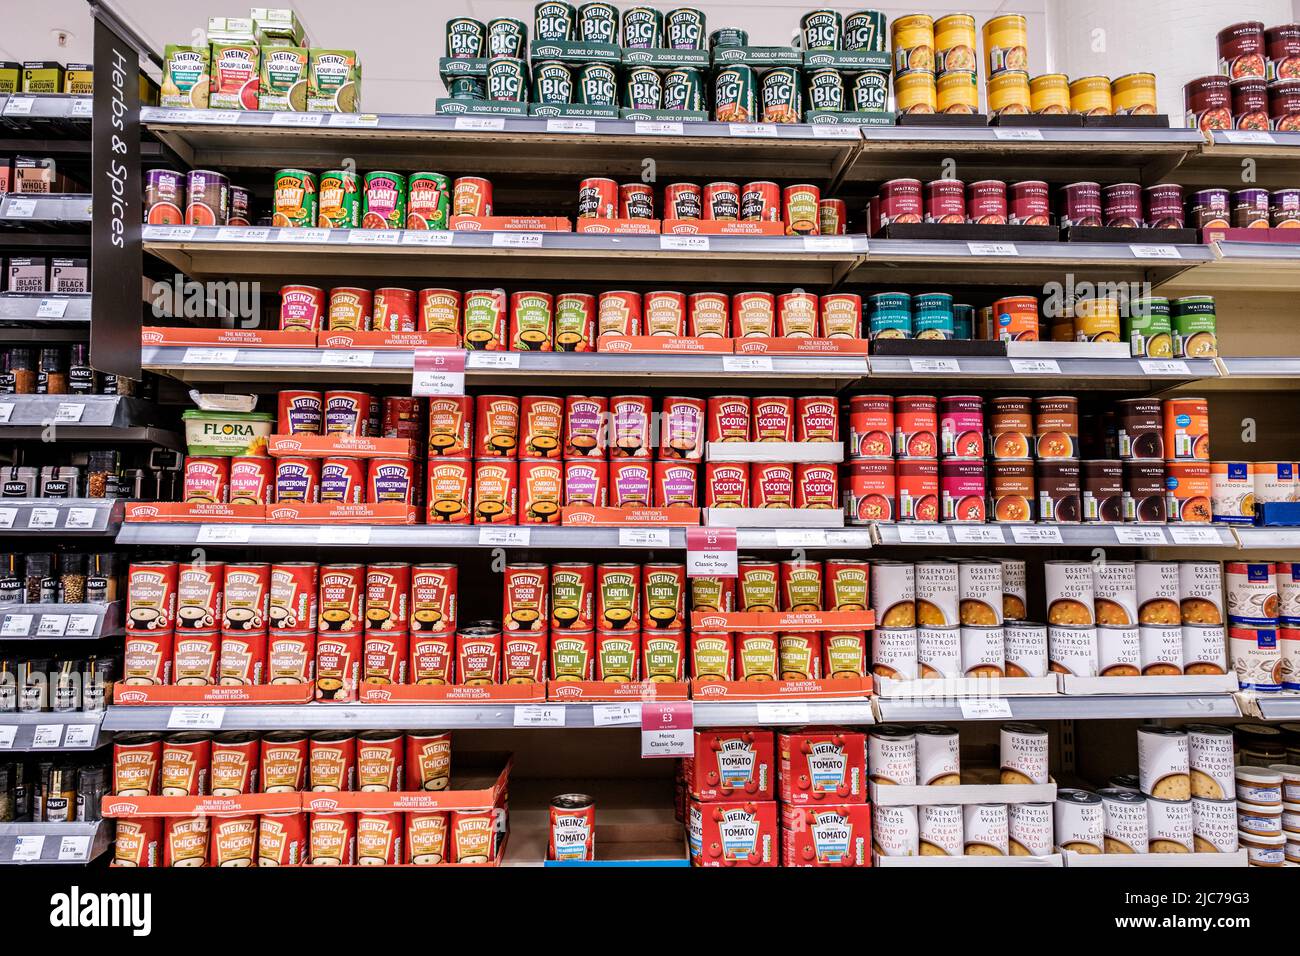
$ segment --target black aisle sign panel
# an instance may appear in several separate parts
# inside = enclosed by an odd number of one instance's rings
[[[91,285],[92,289],[91,365],[103,372],[140,378],[140,341],[142,306],[142,250],[141,243],[142,199],[139,138],[139,55],[135,47],[117,34],[103,19],[96,16],[94,42],[94,101],[93,105]]]

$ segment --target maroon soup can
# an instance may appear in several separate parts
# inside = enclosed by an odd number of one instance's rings
[[[1038,518],[1041,523],[1077,523],[1081,520],[1080,463],[1078,459],[1041,459],[1036,463],[1035,476],[1038,495]]]
[[[895,179],[883,183],[880,188],[879,201],[879,225],[883,227],[893,223],[920,223],[923,219],[922,185],[920,181],[915,179]]]
[[[984,460],[950,459],[940,461],[940,484],[942,521],[958,523],[984,523],[987,518],[987,503]]]
[[[1231,80],[1226,76],[1216,74],[1191,80],[1184,86],[1185,114],[1186,126],[1204,131],[1232,129],[1232,111]]]
[[[1300,227],[1300,188],[1286,188],[1273,191],[1271,199],[1271,223],[1274,228],[1293,228]]]
[[[1184,228],[1185,222],[1183,188],[1176,184],[1159,184],[1145,188],[1143,193],[1145,220],[1148,225],[1154,228]]]
[[[1107,186],[1103,191],[1103,223],[1106,228],[1141,228],[1144,223],[1142,216],[1142,186],[1136,183],[1119,183]]]
[[[1011,225],[1050,225],[1050,192],[1047,182],[1030,180],[1011,184],[1008,191],[1008,217]]]
[[[1166,519],[1165,492],[1165,467],[1163,462],[1134,460],[1123,462],[1123,500],[1124,518],[1125,522],[1148,523],[1164,523]]]
[[[1300,80],[1282,79],[1269,84],[1268,93],[1270,122],[1273,129],[1281,131],[1300,131]]]
[[[1193,191],[1187,204],[1192,226],[1199,229],[1214,228],[1226,228],[1230,221],[1230,193],[1228,189],[1218,187]]]
[[[927,223],[957,224],[966,222],[965,185],[962,181],[951,179],[941,179],[927,183],[924,188],[924,218]]]
[[[1082,462],[1080,483],[1081,487],[1082,521],[1086,523],[1119,523],[1123,521],[1123,466],[1119,459],[1095,459]]]
[[[1270,129],[1268,83],[1262,78],[1248,77],[1231,81],[1230,85],[1232,102],[1233,126],[1238,129],[1251,130],[1266,130]]]
[[[1266,76],[1268,80],[1296,79],[1300,77],[1300,24],[1293,23],[1270,27],[1265,30]]]
[[[991,225],[1005,225],[1008,221],[1008,207],[1007,186],[1005,182],[998,180],[985,180],[968,184],[967,189],[966,207],[968,219],[973,223]]]
[[[1102,209],[1101,188],[1099,184],[1092,182],[1080,182],[1063,186],[1060,192],[1060,223],[1062,227],[1100,227],[1102,223]]]
[[[1266,71],[1264,24],[1258,21],[1248,21],[1234,24],[1224,28],[1217,35],[1219,73],[1232,79],[1244,77],[1265,77]]]

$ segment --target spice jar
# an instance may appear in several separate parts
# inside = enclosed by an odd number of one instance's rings
[[[25,583],[22,573],[22,556],[17,553],[0,554],[0,606],[25,603]]]
[[[77,604],[86,603],[87,569],[87,555],[83,553],[64,553],[60,560],[60,603]]]
[[[116,484],[116,479],[119,468],[119,456],[116,450],[96,450],[88,453],[87,462],[87,496],[91,498],[115,497],[110,492],[110,483]]]
[[[68,369],[68,393],[73,394],[94,394],[96,390],[96,380],[98,375],[89,363],[89,347],[87,343],[74,343],[71,349],[71,357]]]
[[[11,350],[5,350],[0,355],[0,394],[14,394],[14,381],[11,369]]]
[[[13,378],[13,394],[35,394],[37,389],[37,372],[34,351],[30,348],[15,348],[10,350],[9,357],[9,371]]]
[[[137,381],[126,376],[109,374],[104,378],[103,394],[131,397],[137,395]]]
[[[61,349],[55,347],[41,349],[37,376],[36,393],[41,394],[66,394],[68,390],[68,377],[66,360]]]
[[[84,602],[89,603],[110,603],[118,599],[120,567],[118,553],[112,552],[91,554],[87,563]]]
[[[48,552],[36,552],[27,554],[25,564],[25,604],[49,604],[58,603],[58,580],[55,575],[56,555]]]

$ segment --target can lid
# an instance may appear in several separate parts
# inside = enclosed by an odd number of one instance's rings
[[[558,795],[552,799],[551,804],[553,808],[565,810],[574,810],[583,809],[594,806],[594,798],[590,795],[578,793],[570,793]]]

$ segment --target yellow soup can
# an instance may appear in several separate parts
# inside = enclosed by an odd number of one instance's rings
[[[938,113],[959,114],[972,114],[978,112],[978,86],[975,72],[950,72],[939,74],[937,81],[937,109]]]
[[[1075,304],[1073,321],[1076,340],[1086,342],[1120,342],[1120,309],[1118,300],[1109,298],[1085,298]]]
[[[935,77],[928,73],[913,73],[894,77],[894,85],[896,108],[900,114],[928,114],[936,112],[937,99]]]
[[[1112,82],[1112,104],[1115,115],[1153,115],[1157,112],[1156,97],[1156,78],[1154,74],[1139,72],[1115,78]]]
[[[991,80],[1002,73],[1019,73],[1028,71],[1027,22],[1023,15],[1011,14],[993,18],[983,25],[986,76]]]
[[[933,74],[935,70],[935,27],[933,18],[925,14],[915,14],[902,17],[893,21],[891,29],[895,74],[899,76],[912,73]]]
[[[1105,76],[1086,76],[1071,81],[1069,89],[1072,113],[1088,116],[1108,116],[1113,114],[1110,78]]]
[[[989,79],[987,92],[989,112],[993,115],[1003,115],[1026,114],[1030,112],[1030,92],[1028,74],[1023,72],[1004,72]]]
[[[973,16],[958,13],[944,16],[934,21],[935,67],[940,77],[946,73],[976,73],[978,68],[978,59],[975,21]]]
[[[1062,115],[1070,112],[1070,94],[1068,77],[1064,74],[1044,74],[1030,79],[1031,111],[1036,114]]]

